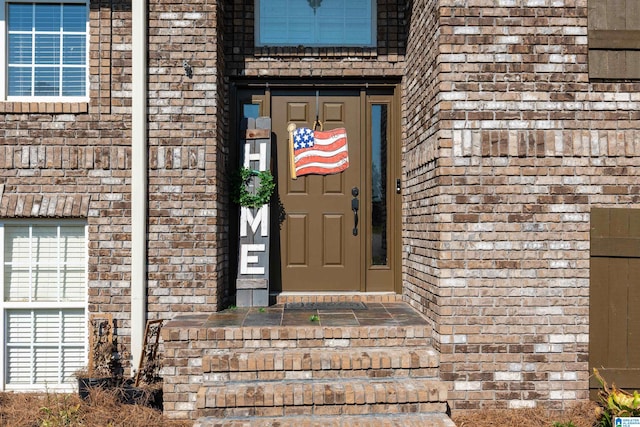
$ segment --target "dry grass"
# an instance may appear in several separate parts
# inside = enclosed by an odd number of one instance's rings
[[[594,402],[580,402],[568,410],[563,412],[553,411],[549,411],[542,408],[501,410],[499,409],[489,409],[469,411],[459,414],[454,414],[453,419],[457,427],[552,427],[556,425],[564,427],[568,427],[572,424],[576,427],[594,427],[597,421],[598,407]]]
[[[0,426],[23,427],[144,427],[190,427],[194,422],[170,420],[163,417],[161,412],[142,405],[128,405],[120,403],[116,392],[93,389],[89,401],[83,401],[75,394],[39,393],[0,393]],[[510,410],[486,409],[454,414],[453,419],[457,427],[570,427],[594,427],[597,421],[596,416],[597,405],[592,402],[581,402],[565,412],[549,411],[542,408]]]
[[[129,427],[133,426],[174,427],[191,427],[193,422],[171,420],[165,419],[160,411],[141,405],[130,405],[120,403],[116,392],[95,389],[90,392],[90,398],[87,402],[82,400],[75,394],[43,393],[0,393],[0,426],[23,427],[57,427],[61,426],[78,427]]]

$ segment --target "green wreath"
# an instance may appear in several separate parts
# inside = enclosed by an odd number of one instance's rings
[[[269,202],[274,191],[275,185],[273,176],[269,170],[258,171],[244,167],[239,172],[234,191],[234,202],[238,203],[240,206],[254,208],[261,207]],[[260,179],[260,185],[257,189],[255,194],[249,193],[247,187],[252,176]]]

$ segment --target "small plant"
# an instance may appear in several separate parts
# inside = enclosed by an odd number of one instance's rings
[[[309,320],[312,322],[318,322],[320,319],[318,315],[313,315],[311,316],[310,316]]]
[[[258,310],[258,312],[263,313],[267,310],[263,307],[260,307]]]
[[[594,375],[602,387],[598,392],[599,403],[602,409],[598,426],[601,427],[611,427],[615,417],[636,417],[640,416],[640,393],[634,390],[633,394],[618,388],[613,383],[610,388],[603,377],[599,374],[598,370],[594,368]]]
[[[82,425],[80,406],[80,404],[71,404],[70,400],[70,395],[53,396],[47,392],[46,399],[46,406],[39,408],[42,415],[40,422],[39,427],[57,427]]]
[[[576,427],[574,423],[571,421],[567,421],[569,422],[555,422],[553,423],[553,427]]]
[[[230,311],[235,311],[237,310],[237,306],[232,304],[233,305],[230,305],[227,309]]]

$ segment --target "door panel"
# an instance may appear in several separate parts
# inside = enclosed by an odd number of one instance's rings
[[[344,172],[334,175],[305,175],[292,180],[289,175],[288,167],[278,166],[278,188],[280,201],[284,210],[284,220],[280,230],[280,241],[288,243],[281,247],[281,264],[282,290],[287,291],[357,291],[361,289],[361,272],[362,232],[355,237],[352,232],[353,214],[351,210],[351,189],[360,186],[361,178],[361,100],[359,92],[354,91],[351,95],[323,96],[316,98],[315,94],[284,94],[272,93],[272,122],[277,141],[277,165],[289,165],[289,157],[287,124],[293,121],[297,127],[313,127],[317,104],[319,118],[326,130],[343,127],[347,130],[350,165]]]
[[[287,265],[291,266],[308,267],[308,246],[307,237],[308,233],[307,218],[306,214],[289,214],[286,221],[287,251]]]

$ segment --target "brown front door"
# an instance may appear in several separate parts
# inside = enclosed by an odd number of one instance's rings
[[[396,104],[392,89],[368,91],[364,89],[321,90],[307,89],[296,90],[273,88],[264,92],[251,90],[238,92],[240,112],[244,116],[269,115],[272,120],[273,169],[277,175],[278,201],[272,206],[272,255],[271,272],[272,290],[314,292],[319,291],[400,291],[400,260],[398,248],[400,244],[400,197],[399,166],[400,152],[397,134]],[[288,124],[293,123],[298,127],[312,128],[317,117],[325,130],[343,128],[347,130],[349,166],[345,171],[332,175],[305,175],[291,180],[289,168],[289,143]],[[354,199],[358,200],[357,220],[353,209]]]
[[[358,291],[361,287],[361,232],[355,228],[355,215],[352,209],[353,191],[358,193],[358,204],[360,203],[361,161],[360,97],[358,91],[350,95],[328,95],[277,93],[272,94],[272,126],[277,138],[277,157],[279,197],[284,209],[284,219],[280,231],[281,255],[281,273],[283,290],[294,291]],[[347,132],[349,159],[349,167],[343,172],[332,175],[303,175],[294,180],[290,178],[288,165],[289,159],[287,124],[294,123],[299,127],[313,127],[316,116],[316,105],[318,118],[324,129],[345,128]]]

